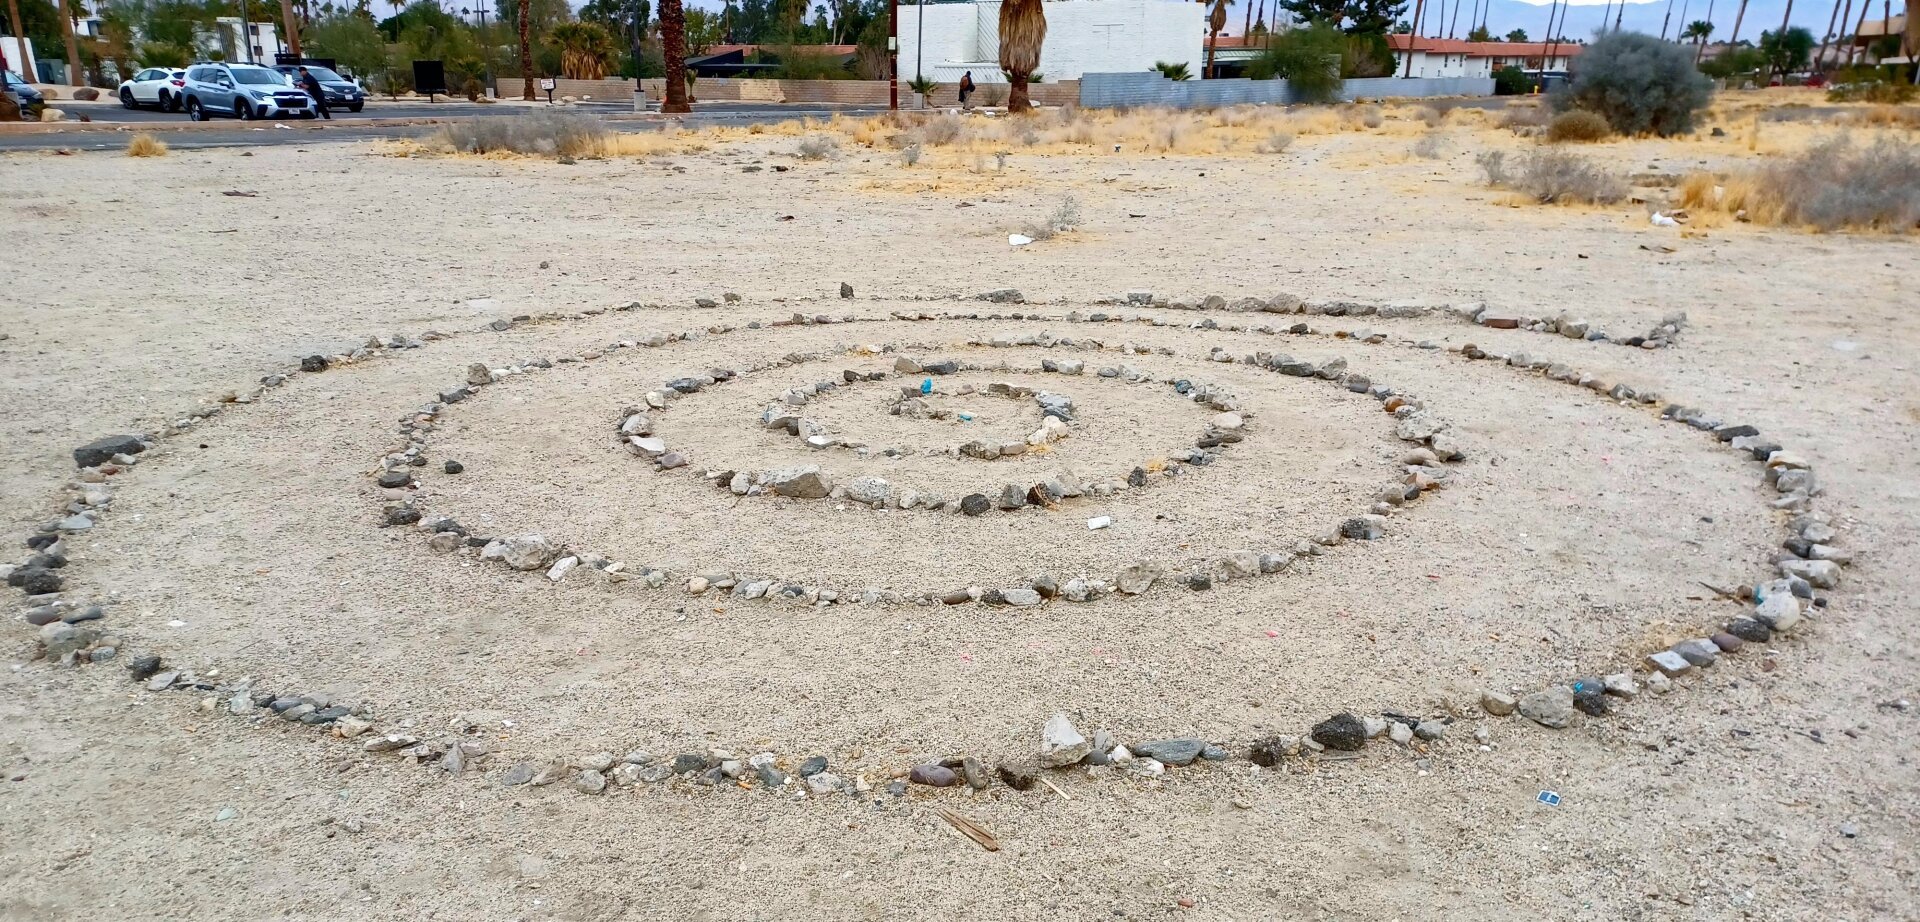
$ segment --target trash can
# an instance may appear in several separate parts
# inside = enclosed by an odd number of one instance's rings
[[[647,111],[646,94],[643,86],[636,81],[636,87],[633,97],[633,111],[637,113],[643,113]]]

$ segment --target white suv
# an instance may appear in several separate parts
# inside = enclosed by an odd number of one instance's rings
[[[119,98],[125,108],[134,109],[143,106],[154,106],[164,111],[175,111],[180,107],[186,72],[182,69],[158,68],[145,68],[121,83],[118,92]]]
[[[203,62],[186,68],[183,104],[190,120],[204,121],[217,116],[231,116],[241,119],[297,117],[313,118],[318,114],[306,92],[290,85],[281,74],[264,66]]]

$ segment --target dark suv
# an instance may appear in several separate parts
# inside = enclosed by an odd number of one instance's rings
[[[329,108],[345,108],[354,113],[362,111],[366,96],[357,84],[326,67],[308,64],[307,69],[320,83]],[[299,65],[277,65],[274,69],[285,76],[295,87],[299,87]]]
[[[187,68],[184,86],[180,90],[185,110],[190,120],[203,121],[216,116],[231,115],[240,119],[298,117],[312,118],[318,114],[307,94],[290,85],[282,75],[269,68],[255,65],[200,62]]]

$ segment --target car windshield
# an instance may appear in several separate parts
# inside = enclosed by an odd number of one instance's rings
[[[5,76],[5,82],[9,84],[22,84],[26,83],[25,79],[18,74],[9,70],[4,72]]]
[[[341,83],[348,82],[344,77],[325,67],[318,67],[309,65],[307,71],[321,81]]]
[[[286,85],[287,81],[282,75],[274,71],[257,67],[231,67],[231,72],[237,82],[250,85]]]

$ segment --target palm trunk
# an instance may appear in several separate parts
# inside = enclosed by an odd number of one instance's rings
[[[59,0],[59,14],[63,31],[69,72],[68,81],[72,86],[86,86],[80,66],[80,58],[68,0]],[[24,38],[24,29],[16,29],[21,32]]]
[[[1419,22],[1424,9],[1425,0],[1416,0],[1416,8],[1412,31],[1408,36],[1408,47],[1403,79],[1408,79],[1412,77],[1412,72],[1414,56],[1418,53],[1417,44]]]
[[[289,51],[298,60],[303,59],[300,37],[300,23],[295,14],[292,0],[280,0],[280,3]]]
[[[1817,53],[1816,62],[1817,69],[1822,73],[1826,72],[1824,61],[1836,35],[1835,30],[1838,26],[1845,21],[1845,15],[1850,14],[1852,0],[1845,0],[1846,14],[1842,14],[1842,0],[1835,0],[1829,26]]]
[[[1736,17],[1736,22],[1733,31],[1728,39],[1729,51],[1737,42],[1737,38],[1742,25],[1748,0],[1741,0],[1741,4]]]
[[[1786,35],[1787,23],[1790,17],[1793,0],[1787,0],[1781,27],[1777,35],[1783,49],[1785,48],[1784,40]],[[1786,73],[1784,67],[1779,72],[1784,85]],[[1775,72],[1770,65],[1769,70],[1769,78]]]
[[[520,65],[523,75],[523,100],[532,101],[536,99],[532,67],[532,62],[529,35],[531,12],[531,0],[519,0],[519,13],[517,25],[520,55]]]
[[[8,0],[9,12],[9,21],[13,32],[22,39],[15,49],[22,57],[25,53],[24,39],[25,31],[17,0]],[[10,68],[15,69],[30,82],[37,82],[38,76],[31,62],[10,60],[7,63]]]
[[[685,17],[681,0],[660,0],[658,14],[665,65],[665,92],[660,111],[664,113],[690,113],[685,63],[686,48]]]
[[[1219,35],[1219,31],[1213,31],[1208,45],[1206,62],[1204,72],[1207,79],[1213,79],[1217,77],[1214,68],[1217,42]]]
[[[1014,113],[1030,111],[1032,107],[1029,96],[1028,85],[1028,75],[1023,73],[1008,74],[1010,89],[1008,100],[1008,113]]]

